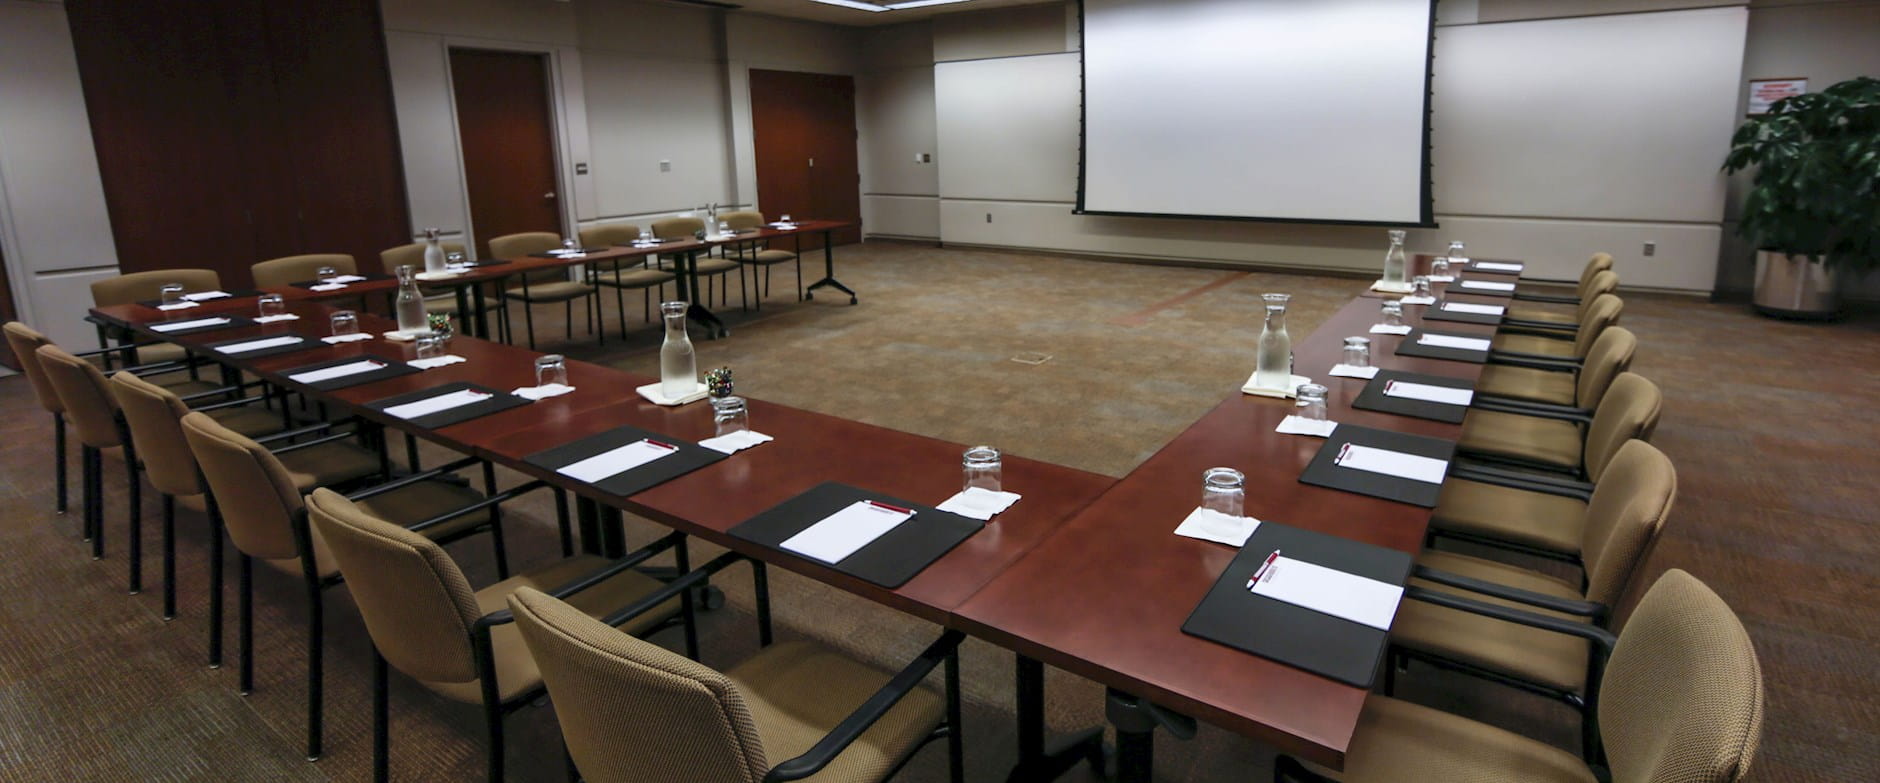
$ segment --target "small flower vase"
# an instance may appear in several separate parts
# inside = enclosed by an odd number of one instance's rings
[[[455,335],[451,315],[447,313],[432,313],[427,316],[428,323],[432,333],[443,340],[448,341]]]

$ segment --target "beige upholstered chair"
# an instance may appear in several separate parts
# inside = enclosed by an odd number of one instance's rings
[[[1624,307],[1623,301],[1614,294],[1601,294],[1583,307],[1584,317],[1578,329],[1571,333],[1557,333],[1503,326],[1492,339],[1491,351],[1513,358],[1538,358],[1546,360],[1573,362],[1581,361],[1593,342],[1606,329],[1618,323]]]
[[[1577,290],[1578,301],[1572,310],[1540,306],[1517,301],[1508,305],[1505,320],[1512,323],[1528,323],[1545,328],[1572,329],[1585,320],[1587,306],[1601,295],[1615,294],[1618,283],[1617,274],[1609,269],[1595,273],[1584,281]]]
[[[189,413],[181,419],[182,430],[212,494],[215,509],[239,553],[239,602],[240,691],[245,694],[253,691],[252,566],[256,558],[279,571],[300,577],[307,591],[309,624],[308,719],[307,755],[311,759],[321,756],[323,681],[323,590],[341,583],[340,571],[325,541],[305,524],[304,491],[385,475],[382,455],[341,441],[354,435],[339,433],[270,450],[201,413]],[[465,460],[356,494],[372,496],[361,502],[375,513],[402,525],[422,526],[424,535],[444,542],[493,528],[493,514],[477,505],[485,496],[456,484],[431,478],[475,462]],[[221,636],[219,544],[212,550],[211,655],[218,656]],[[500,570],[504,565],[500,535],[493,535]],[[330,425],[316,425],[308,430],[330,429]]]
[[[1524,623],[1576,631],[1595,641],[1605,666],[1592,707],[1607,761],[1598,771],[1563,750],[1514,733],[1440,711],[1378,695],[1369,696],[1347,750],[1343,772],[1331,772],[1283,756],[1276,766],[1276,781],[1371,783],[1515,781],[1531,783],[1733,783],[1747,776],[1759,743],[1764,712],[1763,680],[1755,650],[1743,625],[1718,596],[1689,573],[1672,568],[1649,589],[1616,640],[1598,629],[1527,611],[1504,610]]]
[[[206,491],[196,462],[183,433],[179,421],[192,410],[174,393],[128,372],[119,372],[110,377],[109,388],[118,405],[149,482],[162,496],[162,546],[163,616],[166,621],[175,617],[175,514],[177,504],[207,515]],[[251,397],[209,404],[200,410],[233,431],[253,438],[286,429],[289,423],[282,414],[261,409]],[[219,538],[219,527],[211,519],[211,531]],[[138,569],[133,556],[133,572]]]
[[[331,267],[339,274],[359,274],[356,259],[350,254],[327,253],[298,255],[265,260],[252,265],[251,272],[257,288],[277,288],[315,280],[319,269],[323,267]]]
[[[757,309],[761,310],[761,301],[770,294],[770,271],[774,265],[795,261],[798,292],[798,301],[802,300],[802,269],[799,254],[791,251],[770,248],[767,242],[751,242],[728,247],[725,255],[741,264],[753,267],[752,284],[756,288],[756,268],[761,267],[764,271],[762,287],[757,300]],[[726,214],[720,218],[734,229],[739,231],[762,228],[766,223],[764,214],[754,211],[741,211]],[[740,270],[741,287],[744,275]]]
[[[619,632],[605,621],[534,589],[516,590],[507,600],[551,695],[569,752],[584,779],[598,783],[663,780],[772,781],[809,778],[822,783],[881,781],[893,775],[925,742],[947,736],[953,781],[962,780],[957,680],[957,632],[949,632],[896,676],[806,641],[770,645],[724,673]],[[946,694],[915,684],[938,664],[946,665]]]
[[[1656,384],[1628,371],[1615,378],[1591,417],[1579,412],[1553,414],[1530,409],[1492,406],[1480,399],[1465,417],[1457,448],[1466,455],[1567,473],[1581,479],[1591,474],[1584,456],[1604,450],[1612,440],[1650,439],[1662,409],[1662,393]]]
[[[1524,361],[1510,357],[1497,357],[1483,368],[1475,387],[1476,393],[1493,397],[1588,409],[1594,408],[1617,374],[1628,370],[1636,353],[1637,339],[1629,330],[1615,326],[1604,329],[1592,342],[1584,360],[1579,366],[1535,360]]]
[[[1572,295],[1552,295],[1517,289],[1514,294],[1514,298],[1519,300],[1577,307],[1587,300],[1594,278],[1599,273],[1613,269],[1614,260],[1611,254],[1602,251],[1594,253],[1583,268],[1582,274]],[[1558,313],[1564,314],[1573,310],[1553,310]]]
[[[1605,626],[1661,529],[1676,496],[1676,470],[1664,455],[1645,441],[1631,440],[1619,449],[1604,479],[1593,492],[1583,516],[1566,524],[1574,539],[1572,553],[1582,558],[1584,583],[1493,560],[1428,548],[1418,556],[1412,586],[1483,600],[1500,599]],[[1586,640],[1417,600],[1402,603],[1390,629],[1390,645],[1401,655],[1499,679],[1505,677],[1584,709],[1588,685],[1598,674],[1589,667],[1598,661]],[[1531,528],[1546,523],[1542,520],[1527,520]]]
[[[570,280],[567,268],[551,268],[519,275],[520,288],[504,288],[501,309],[506,313],[508,299],[522,302],[530,350],[536,348],[532,312],[534,304],[559,302],[565,304],[565,328],[568,338],[572,340],[572,301],[583,298],[587,307],[587,324],[591,334],[594,328],[597,288],[589,283]],[[508,260],[523,260],[532,254],[541,253],[562,247],[558,235],[546,232],[527,232],[491,238],[488,244],[493,258]],[[510,341],[509,335],[505,333],[505,340]]]
[[[654,288],[659,289],[660,297],[664,299],[664,285],[674,279],[673,273],[663,269],[652,268],[647,264],[648,255],[632,259],[618,259],[588,265],[589,282],[599,286],[613,288],[616,292],[617,315],[622,336],[626,334],[624,291],[630,289],[642,290],[644,318],[650,323]],[[638,238],[640,228],[635,224],[615,223],[581,229],[580,240],[584,247],[607,247],[628,245]]]
[[[381,251],[381,268],[392,275],[399,266],[409,265],[423,272],[425,244],[418,241]],[[427,293],[425,304],[427,313],[458,315],[457,301],[453,291],[446,289],[440,294]],[[440,242],[440,249],[447,254],[464,252],[464,245],[459,242]]]
[[[705,292],[692,291],[691,295],[698,302],[704,304],[710,303],[717,279],[732,271],[742,269],[735,260],[700,255],[692,259],[698,277],[708,286]],[[656,237],[663,239],[691,239],[706,228],[704,220],[696,217],[673,217],[652,221],[651,230]],[[728,284],[720,302],[728,298]]]
[[[85,538],[91,542],[93,560],[102,559],[105,553],[103,523],[103,457],[110,456],[126,463],[129,480],[130,544],[132,555],[132,590],[137,588],[137,548],[141,540],[138,511],[141,506],[135,453],[127,454],[130,443],[114,399],[109,392],[103,374],[96,366],[52,344],[37,347],[35,354],[47,381],[56,394],[67,421],[72,425],[81,447],[81,495],[84,517],[81,527]]]
[[[211,269],[185,268],[181,269],[155,270],[121,275],[96,281],[90,284],[94,305],[101,307],[161,299],[161,286],[170,283],[179,283],[189,292],[221,289],[218,272]],[[179,346],[160,344],[135,349],[128,363],[139,365],[178,361],[187,356]],[[124,341],[132,339],[133,335],[116,329],[99,326],[100,348],[106,347],[109,341]]]
[[[473,589],[450,556],[431,539],[388,521],[371,507],[322,489],[307,498],[313,529],[327,543],[339,572],[345,575],[374,644],[375,741],[374,764],[377,780],[390,778],[385,666],[387,662],[449,700],[483,705],[489,734],[489,779],[500,780],[503,773],[503,716],[537,699],[542,693],[542,679],[505,607],[503,599],[518,589],[536,588],[556,591],[590,614],[605,614],[653,592],[661,583],[631,568],[639,561],[680,543],[679,533],[667,537],[659,547],[616,562],[589,555],[570,558],[505,579],[480,590]],[[631,632],[648,633],[664,626],[680,611],[677,600],[666,601],[628,626]],[[617,709],[639,709],[638,705],[619,703]],[[514,490],[490,501],[521,493]]]

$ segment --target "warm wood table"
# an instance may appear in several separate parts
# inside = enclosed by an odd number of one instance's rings
[[[1121,691],[1338,768],[1367,691],[1182,632],[1181,626],[1238,551],[1233,547],[1177,536],[1171,531],[1199,504],[1202,472],[1221,465],[1245,472],[1247,515],[1408,552],[1420,551],[1428,522],[1429,509],[1302,483],[1297,479],[1325,440],[1272,432],[1294,408],[1292,401],[1245,395],[1237,391],[972,597],[955,615],[959,629]],[[1327,386],[1330,418],[1337,422],[1453,439],[1459,426],[1350,408],[1366,380],[1328,377],[1347,336],[1370,336],[1374,365],[1472,380],[1480,374],[1480,364],[1394,356],[1400,336],[1367,334],[1378,317],[1378,301],[1357,297],[1294,347],[1295,371]],[[1019,716],[1032,744],[1022,763],[1041,767],[1037,714]],[[1021,703],[1042,704],[1042,696],[1022,691],[1041,687],[1042,680],[1021,671]],[[1492,328],[1440,322],[1444,331],[1488,335]],[[1421,308],[1406,308],[1406,323],[1419,326]]]

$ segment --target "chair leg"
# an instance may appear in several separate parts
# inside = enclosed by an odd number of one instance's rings
[[[239,693],[245,697],[253,692],[253,650],[252,627],[253,623],[252,572],[252,558],[244,553],[238,556],[238,621]]]
[[[490,506],[491,537],[499,580],[507,579],[510,575],[504,540],[500,505]],[[483,462],[483,476],[486,495],[493,496],[498,494],[493,463]]]
[[[564,303],[565,307],[565,339],[570,342],[573,342],[572,325],[572,300],[569,300]]]
[[[773,631],[766,565],[762,561],[751,560],[753,571],[753,581],[760,640],[760,647],[767,647],[773,642]]]
[[[141,493],[142,485],[137,468],[137,459],[133,444],[127,436],[121,439],[123,445],[128,485],[127,573],[128,579],[128,594],[135,595],[141,593],[142,571],[142,541],[141,524],[142,520]]]
[[[162,619],[166,622],[173,620],[176,615],[175,554],[175,497],[165,492],[162,497],[162,554],[163,608]]]
[[[530,350],[535,350],[536,346],[535,341],[535,337],[533,332],[532,303],[525,301],[523,303],[523,309],[528,340]]]
[[[695,591],[690,588],[681,592],[681,603],[685,644],[685,653],[688,658],[695,661],[699,659],[699,648],[694,595]],[[688,545],[688,539],[681,538],[675,549],[676,569],[681,574],[689,573],[691,569]]]
[[[493,685],[485,685],[483,689],[485,694],[484,705],[488,744],[487,759],[487,778],[490,783],[499,783],[504,779],[505,749],[502,705]]]
[[[223,551],[224,533],[219,507],[212,494],[205,496],[208,504],[209,544],[209,583],[210,588],[208,618],[208,647],[209,669],[219,669],[222,663],[224,593],[224,555]]]
[[[960,691],[960,669],[959,654],[956,647],[946,658],[944,664],[944,674],[947,706],[949,774],[951,783],[964,783],[963,724],[963,714]]]
[[[741,264],[738,268],[740,280],[740,293],[744,311],[750,311],[750,304],[748,290],[746,286],[746,280],[745,267]]]
[[[373,754],[373,775],[376,783],[388,783],[390,779],[389,772],[389,695],[387,663],[374,644],[372,648],[372,675],[374,735]]]
[[[324,606],[322,586],[316,580],[308,579],[307,586],[309,595],[308,668],[308,685],[307,702],[308,714],[307,737],[307,761],[316,761],[322,756],[324,675],[323,658],[324,628]]]
[[[56,460],[55,464],[56,502],[56,511],[60,514],[66,513],[68,509],[67,431],[62,413],[53,413]]]
[[[572,528],[569,513],[568,499],[566,491],[560,488],[553,489],[556,506],[556,515],[560,538],[562,557],[573,557],[574,551]]]
[[[86,514],[91,534],[92,552],[92,560],[101,560],[105,553],[102,506],[103,502],[102,481],[102,455],[99,449],[85,446],[84,473]]]
[[[623,342],[626,338],[627,332],[627,327],[624,312],[624,289],[616,287],[617,313],[617,318],[621,335]]]
[[[795,261],[797,288],[797,301],[801,302],[804,301],[802,262],[801,263],[800,253],[798,257]]]

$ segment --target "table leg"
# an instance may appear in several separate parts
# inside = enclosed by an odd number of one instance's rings
[[[617,509],[600,505],[591,499],[577,498],[577,518],[579,527],[582,553],[595,554],[612,559],[618,559],[626,554],[622,513]]]
[[[475,318],[474,316],[476,336],[485,340],[491,340],[492,333],[489,326],[487,302],[483,290],[483,284],[476,284],[471,287],[474,300]]]
[[[814,291],[821,287],[831,287],[850,295],[851,305],[858,304],[858,299],[854,291],[845,286],[834,277],[833,268],[833,240],[832,231],[824,231],[825,276],[807,287],[806,299],[813,299]]]
[[[687,281],[689,281],[689,291],[695,295],[700,290],[695,252],[688,252],[680,255],[683,268],[677,275],[679,292],[681,301],[689,301],[688,318],[704,328],[706,337],[713,339],[729,336],[729,332],[721,320],[704,305],[697,301],[688,299],[686,295],[688,290]]]
[[[465,332],[477,336],[482,336],[476,333],[470,324],[471,314],[468,295],[467,286],[459,285],[453,287],[457,316],[460,326]]]
[[[1019,654],[1017,658],[1016,677],[1019,759],[1007,778],[1009,783],[1055,780],[1081,761],[1086,761],[1100,776],[1104,765],[1103,728],[1086,729],[1059,743],[1060,747],[1053,750],[1046,750],[1044,715],[1045,686],[1043,663]]]

